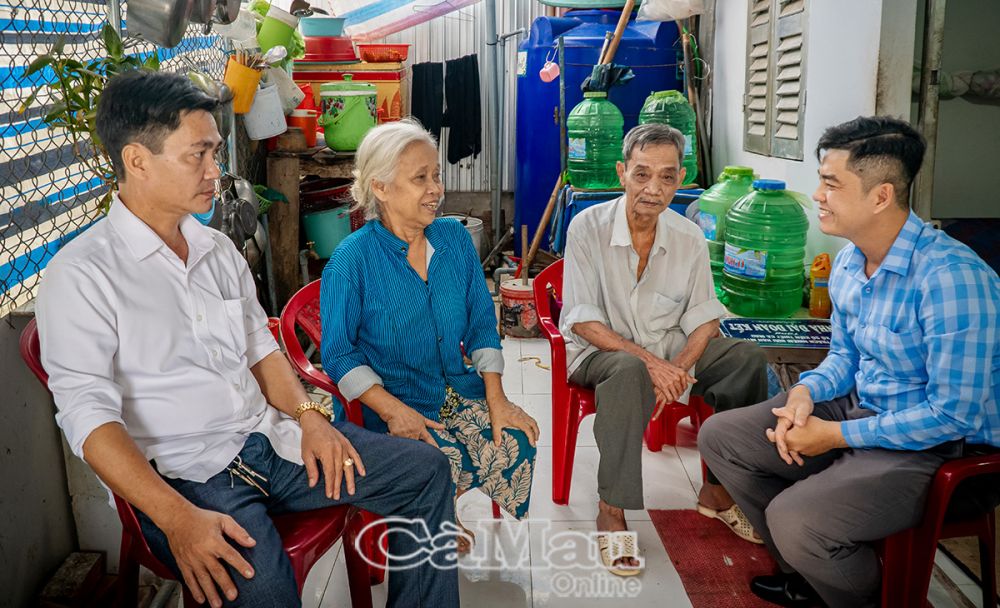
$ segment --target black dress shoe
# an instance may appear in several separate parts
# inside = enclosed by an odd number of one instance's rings
[[[824,605],[816,592],[800,574],[794,573],[788,574],[780,573],[775,575],[754,577],[750,583],[751,590],[757,597],[774,604],[788,608],[812,608]]]

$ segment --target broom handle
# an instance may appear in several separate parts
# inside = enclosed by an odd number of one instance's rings
[[[526,224],[522,224],[521,229],[521,267],[520,276],[523,285],[527,285],[529,277],[528,268],[527,264],[529,261],[530,250],[528,248],[528,228]]]
[[[527,284],[528,271],[541,243],[542,236],[550,221],[558,195],[563,186],[563,180],[561,174],[549,199],[535,233],[527,254],[522,261],[522,277],[524,280],[524,284]]]
[[[559,192],[563,186],[562,174],[560,175],[550,197],[527,254],[522,260],[522,279],[527,285],[528,272],[530,268],[530,264],[538,249],[544,232],[551,218],[554,206]],[[599,64],[611,64],[634,7],[635,0],[627,0],[615,29],[614,36],[599,60]],[[522,239],[522,249],[524,244]]]
[[[612,62],[629,19],[634,8],[634,0],[627,0],[623,9],[619,20],[616,27],[614,36],[606,51],[600,60],[599,64],[610,64]]]

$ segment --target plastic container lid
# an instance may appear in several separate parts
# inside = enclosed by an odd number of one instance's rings
[[[341,95],[347,92],[355,92],[352,94],[374,94],[376,91],[376,85],[364,82],[353,82],[353,74],[344,74],[342,82],[328,82],[321,85],[321,96],[326,95]]]
[[[584,98],[607,98],[607,92],[595,91],[585,92],[583,95]]]
[[[753,177],[753,169],[745,166],[725,166],[723,172],[727,177],[745,178],[743,177]],[[756,180],[759,181],[770,181],[768,180]]]
[[[759,179],[752,182],[752,187],[757,190],[774,191],[786,189],[786,183],[781,180]]]
[[[270,5],[266,16],[277,20],[294,29],[298,26],[299,18],[272,4]]]
[[[676,90],[666,90],[662,91],[651,92],[648,98],[670,102],[687,102],[686,96],[682,93]]]

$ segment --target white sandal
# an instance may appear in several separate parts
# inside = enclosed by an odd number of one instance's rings
[[[749,520],[739,507],[734,503],[730,508],[720,511],[715,510],[698,503],[697,506],[697,511],[704,516],[720,520],[728,527],[739,537],[749,542],[756,544],[764,544],[762,539],[758,536]]]
[[[635,532],[626,531],[622,532],[606,532],[597,534],[597,538],[602,564],[612,574],[623,577],[628,577],[640,574],[642,570],[642,561],[639,557],[636,536]],[[625,558],[634,558],[640,562],[638,566],[631,566],[615,565],[616,561]]]

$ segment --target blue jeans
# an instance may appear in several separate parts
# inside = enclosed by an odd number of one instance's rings
[[[350,441],[362,458],[367,475],[356,479],[356,491],[352,497],[342,485],[340,501],[327,498],[322,474],[315,488],[309,488],[305,467],[278,457],[264,434],[250,434],[239,455],[244,464],[268,480],[258,482],[268,492],[268,496],[224,470],[203,483],[179,479],[164,479],[176,490],[196,506],[230,515],[257,541],[250,549],[231,543],[255,568],[255,576],[248,580],[226,565],[238,591],[237,599],[223,605],[247,607],[298,607],[301,603],[290,562],[269,515],[310,510],[338,504],[351,504],[382,516],[423,519],[431,535],[439,534],[443,522],[454,522],[454,486],[450,477],[449,460],[439,450],[421,441],[373,433],[347,422],[334,422],[334,426]],[[416,567],[389,571],[387,606],[418,606],[432,608],[460,606],[456,563],[434,555],[434,563],[445,562],[446,569],[435,567],[429,560]],[[165,535],[146,515],[136,510],[143,533],[154,555],[179,575]],[[429,542],[420,543],[408,533],[389,534],[390,556],[421,555],[420,549],[431,549]],[[425,535],[415,531],[418,538]]]

